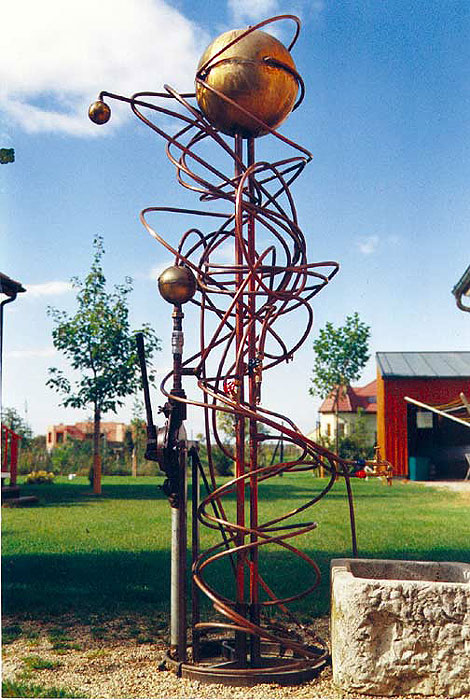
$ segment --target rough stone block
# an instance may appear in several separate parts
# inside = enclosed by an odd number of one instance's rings
[[[414,693],[435,696],[457,697],[470,692],[470,564],[446,562],[427,562],[357,559],[336,559],[331,561],[331,585],[332,595],[331,618],[333,677],[335,684],[346,690],[378,695],[401,695]]]

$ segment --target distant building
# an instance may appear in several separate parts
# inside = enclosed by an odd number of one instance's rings
[[[470,398],[470,351],[448,352],[377,352],[378,440],[382,456],[393,464],[395,476],[412,476],[411,467],[419,460],[428,460],[429,476],[420,478],[452,479],[464,478],[467,465],[465,455],[470,453],[470,428],[432,412],[431,408],[453,402],[462,396]],[[405,397],[429,406],[427,410],[407,401]]]
[[[92,440],[94,429],[93,421],[86,421],[84,422],[78,422],[72,425],[61,424],[48,426],[46,438],[46,446],[49,451],[58,446],[65,443],[70,438],[81,441]],[[110,447],[119,448],[124,444],[127,427],[125,423],[111,422],[101,422],[101,437],[104,437]]]
[[[351,435],[359,414],[362,414],[366,430],[370,438],[371,445],[375,444],[377,432],[377,382],[375,380],[362,387],[348,387],[340,394],[338,409],[338,432],[340,437],[345,437]],[[334,441],[336,434],[336,420],[335,391],[332,391],[328,397],[324,400],[319,409],[319,422],[317,428],[317,437],[325,437]]]

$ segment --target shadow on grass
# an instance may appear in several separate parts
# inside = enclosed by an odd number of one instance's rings
[[[61,506],[80,505],[109,500],[165,500],[166,497],[160,487],[164,482],[164,477],[156,477],[152,483],[104,483],[101,496],[94,495],[91,488],[86,484],[78,483],[31,485],[21,485],[21,495],[36,495],[39,499],[39,506]],[[312,477],[312,489],[289,482],[287,478],[277,478],[259,484],[259,496],[261,500],[269,501],[280,500],[300,500],[307,501],[320,493],[327,480],[321,481]],[[368,488],[365,498],[370,499],[390,502],[403,497],[403,491],[378,484],[376,489],[372,491]],[[346,498],[345,484],[340,480],[327,494],[327,499],[341,500]],[[359,498],[363,495],[360,481],[356,479],[353,483],[353,493],[355,498]],[[233,501],[236,497],[234,492],[223,497],[228,501]],[[205,489],[201,486],[201,494],[203,498],[206,494]],[[411,488],[407,496],[413,499],[413,492]],[[187,495],[191,500],[191,484]]]
[[[5,556],[3,560],[3,613],[13,615],[30,615],[32,619],[43,619],[66,613],[72,613],[78,616],[94,614],[110,618],[119,616],[124,611],[140,611],[167,612],[169,607],[170,583],[170,549],[163,551],[143,551],[136,553],[125,551],[82,553],[22,555]],[[310,567],[301,560],[281,550],[262,552],[260,558],[260,572],[279,597],[287,597],[308,587],[315,577]],[[351,557],[350,548],[333,551],[322,551],[305,548],[304,552],[316,562],[321,572],[320,584],[310,596],[292,604],[292,610],[307,618],[327,614],[329,609],[329,573],[331,558]],[[388,548],[382,551],[363,549],[358,552],[361,558],[405,559],[439,561],[466,561],[469,552],[435,545],[427,547],[392,551]],[[230,597],[233,593],[233,579],[228,562],[207,572],[207,579],[219,591]],[[203,608],[210,608],[210,604],[202,594],[201,601]]]
[[[150,605],[162,610],[166,608],[170,589],[170,551],[147,551],[136,553],[120,550],[112,552],[103,552],[58,554],[16,555],[3,557],[2,609],[4,614],[30,613],[32,617],[70,612],[78,614],[91,612],[110,613],[119,608],[136,609]]]
[[[39,497],[39,506],[67,506],[82,505],[110,500],[154,500],[167,500],[160,487],[160,483],[164,483],[162,478],[159,483],[145,484],[107,484],[103,487],[101,496],[94,495],[90,486],[82,484],[22,485],[20,494],[26,496],[33,495]]]

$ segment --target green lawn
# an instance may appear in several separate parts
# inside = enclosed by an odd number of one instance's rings
[[[170,508],[158,486],[162,480],[156,477],[104,477],[103,497],[91,496],[87,480],[77,478],[72,483],[60,478],[54,485],[22,486],[22,495],[35,494],[40,497],[40,506],[24,509],[3,509],[3,612],[10,614],[31,614],[33,618],[71,612],[86,619],[99,615],[111,616],[128,611],[168,611],[170,564]],[[469,496],[399,482],[389,488],[377,481],[354,480],[359,555],[365,557],[469,561],[470,533]],[[328,610],[329,564],[331,557],[351,556],[348,511],[344,484],[338,482],[327,496],[309,511],[297,517],[299,523],[313,518],[318,524],[317,529],[294,542],[319,564],[323,577],[321,587],[297,608],[305,617],[324,613]],[[294,508],[320,490],[323,480],[302,474],[274,478],[260,485],[261,521]],[[310,581],[310,572],[304,563],[273,546],[260,551],[260,567],[273,589],[281,595],[288,595]],[[213,575],[220,585],[229,579],[229,567],[218,566]],[[210,531],[203,541],[214,544],[218,535]],[[232,497],[227,509],[233,513],[235,503]],[[228,582],[226,592],[230,593],[232,587]]]

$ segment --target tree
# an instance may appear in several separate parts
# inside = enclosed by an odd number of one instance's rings
[[[350,316],[346,316],[345,325],[335,328],[331,322],[327,322],[324,328],[319,330],[319,336],[313,343],[315,358],[309,393],[324,399],[333,392],[334,397],[336,452],[338,453],[339,444],[338,423],[339,400],[341,396],[351,383],[358,380],[362,370],[370,357],[368,343],[370,335],[370,327],[360,320],[359,314],[356,312]]]
[[[15,153],[13,148],[0,148],[0,164],[6,164],[11,163],[15,161]]]
[[[139,463],[144,459],[147,441],[147,432],[146,423],[143,417],[143,403],[136,398],[134,402],[130,427],[126,433],[126,446],[131,457],[131,464],[132,476],[136,478]]]
[[[90,271],[82,282],[76,276],[71,280],[74,288],[78,290],[76,298],[78,309],[74,315],[70,316],[65,312],[49,306],[48,311],[55,325],[52,334],[54,347],[61,351],[79,376],[72,382],[58,367],[50,368],[46,384],[64,396],[61,406],[83,409],[90,405],[93,409],[94,432],[93,441],[93,490],[98,496],[101,492],[100,425],[102,415],[109,411],[116,412],[118,407],[123,405],[124,398],[135,393],[140,385],[140,377],[135,338],[135,332],[131,331],[129,321],[128,296],[132,290],[132,280],[126,276],[124,284],[114,286],[114,292],[106,291],[106,282],[101,263],[104,252],[102,237],[96,236],[93,241],[94,257]],[[149,360],[159,347],[159,340],[147,323],[140,329],[146,340],[146,348]],[[154,381],[150,373],[149,380]]]
[[[33,436],[32,429],[15,408],[9,407],[5,407],[1,412],[1,422],[6,426],[22,437],[22,446],[24,447],[28,445]]]

